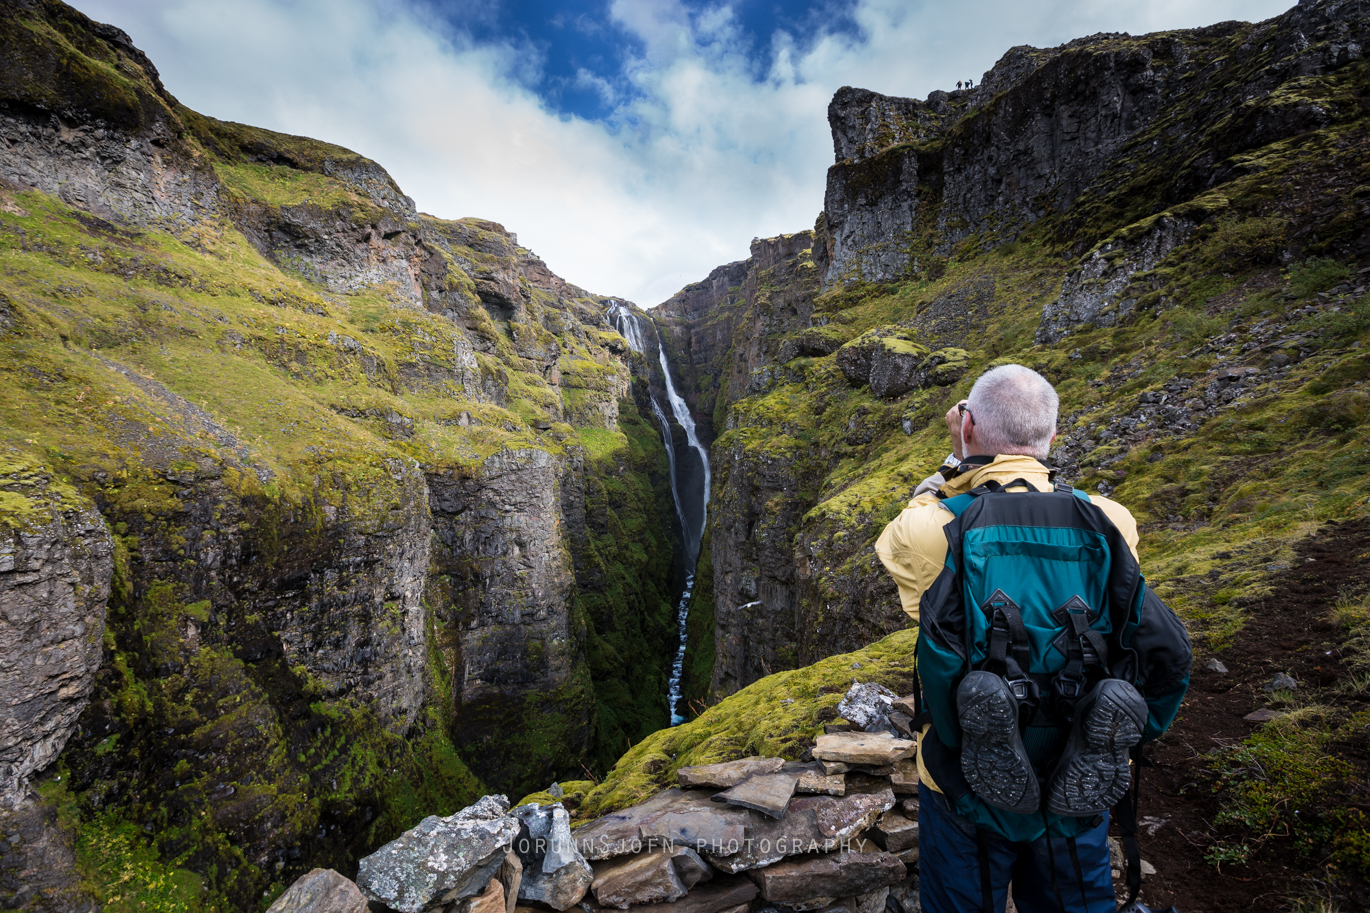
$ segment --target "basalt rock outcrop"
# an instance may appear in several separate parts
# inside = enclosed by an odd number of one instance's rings
[[[940,272],[947,258],[968,238],[990,245],[1006,243],[1043,218],[1082,205],[1065,227],[1077,245],[1091,246],[1104,232],[1185,201],[1241,171],[1243,153],[1331,123],[1337,114],[1293,88],[1298,83],[1359,61],[1370,33],[1365,4],[1355,2],[1308,2],[1257,26],[1232,21],[1205,28],[1134,37],[1120,34],[1095,35],[1048,50],[1013,48],[972,89],[931,93],[925,101],[888,97],[844,87],[829,106],[836,163],[829,171],[822,224],[824,286],[860,280],[882,282]],[[1118,196],[1152,207],[1149,212],[1119,211]],[[1186,136],[1183,150],[1172,140]]]
[[[0,733],[0,793],[17,808],[4,835],[47,821],[57,830],[32,844],[73,849],[87,884],[116,883],[134,858],[149,882],[195,885],[209,903],[247,908],[274,882],[317,868],[351,871],[356,860],[429,814],[456,810],[489,788],[515,789],[614,761],[625,745],[666,724],[666,678],[675,644],[672,605],[683,582],[664,451],[646,392],[660,370],[633,353],[605,315],[611,300],[566,283],[497,222],[423,215],[379,164],[335,145],[215,120],[181,106],[126,35],[53,0],[0,9],[0,257],[6,260],[0,295],[0,602],[7,652],[0,688],[13,713]],[[0,905],[8,906],[33,864],[10,855]]]
[[[1255,400],[1253,375],[1219,379],[1220,372],[1249,367],[1241,350],[1266,352],[1290,321],[1272,314],[1247,327],[1236,313],[1297,301],[1302,316],[1348,306],[1345,295],[1309,300],[1356,270],[1330,266],[1323,286],[1274,274],[1326,256],[1348,262],[1370,253],[1363,171],[1355,163],[1365,99],[1363,54],[1370,18],[1365,2],[1303,2],[1276,19],[1138,36],[1098,34],[1053,49],[1014,48],[972,88],[907,100],[844,87],[828,107],[835,151],[822,211],[812,232],[753,243],[751,260],[721,267],[654,310],[696,412],[709,417],[716,480],[709,532],[711,585],[699,607],[713,629],[691,633],[695,694],[726,694],[771,673],[859,646],[908,624],[891,582],[870,550],[873,539],[947,450],[940,417],[979,371],[1001,359],[1033,365],[1059,385],[1106,355],[1111,332],[1126,334],[1131,348],[1147,343],[1136,328],[1151,322],[1170,352],[1128,352],[1128,378],[1144,377],[1147,364],[1186,354],[1223,360],[1183,365],[1204,374],[1146,393],[1157,399],[1103,418],[1095,398],[1123,383],[1091,378],[1082,397],[1066,388],[1059,454],[1063,466],[1107,494],[1136,469],[1119,469],[1156,435],[1191,435],[1206,419]],[[1273,358],[1281,371],[1312,352],[1291,337]],[[1233,341],[1216,347],[1204,336],[1229,325]]]
[[[113,571],[113,539],[99,512],[37,464],[26,464],[0,476],[0,491],[26,508],[0,524],[0,639],[6,644],[4,662],[0,669],[0,704],[7,708],[0,734],[0,808],[19,805],[30,777],[48,765],[63,748],[87,702],[101,659],[101,645]]]

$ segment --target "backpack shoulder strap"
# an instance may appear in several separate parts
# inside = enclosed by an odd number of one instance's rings
[[[958,517],[975,501],[978,496],[976,493],[973,492],[947,498],[939,502],[939,505],[953,514],[953,516]]]
[[[945,497],[940,501],[940,505],[958,517],[978,498],[984,495],[1004,492],[1011,488],[1020,486],[1026,488],[1028,492],[1038,492],[1036,488],[1024,479],[1018,478],[1006,484],[1002,484],[996,480],[989,480],[966,493],[955,497]]]
[[[1069,483],[1054,479],[1054,469],[1053,476],[1054,491],[1061,493],[1069,493],[1074,495],[1086,503],[1093,503],[1087,492],[1072,487]]]

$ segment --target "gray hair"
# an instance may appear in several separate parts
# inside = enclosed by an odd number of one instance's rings
[[[1037,372],[1016,363],[992,368],[977,379],[968,397],[968,407],[971,411],[980,450],[990,454],[1026,454],[1042,460],[1047,459],[1056,428],[1059,398],[1051,384]]]

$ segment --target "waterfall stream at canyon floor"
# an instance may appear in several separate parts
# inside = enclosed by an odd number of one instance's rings
[[[684,429],[689,447],[697,454],[702,466],[702,489],[697,519],[691,516],[695,509],[682,500],[681,487],[682,467],[678,466],[669,419],[654,397],[649,396],[653,412],[661,429],[668,460],[672,495],[681,527],[685,548],[686,582],[677,607],[678,645],[668,684],[668,703],[672,726],[685,722],[678,709],[687,639],[686,629],[689,607],[695,580],[695,572],[706,522],[710,487],[710,466],[707,451],[699,441],[695,423],[686,402],[676,391],[665,351],[657,333],[657,346],[668,402],[675,420]],[[635,352],[646,355],[641,319],[624,305],[616,303],[609,308],[609,315],[616,328]]]

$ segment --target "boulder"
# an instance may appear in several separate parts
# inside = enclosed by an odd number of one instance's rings
[[[786,860],[751,873],[763,897],[770,903],[792,905],[810,903],[816,898],[827,897],[831,899],[872,892],[893,885],[903,880],[907,873],[905,865],[892,854],[839,852]]]
[[[881,889],[852,897],[841,898],[828,905],[823,907],[821,913],[880,913],[885,909],[886,899],[890,894],[890,888]]]
[[[891,765],[895,762],[912,756],[916,748],[916,741],[897,739],[887,734],[847,733],[832,733],[818,736],[816,745],[812,750],[813,758],[825,761],[838,761],[846,764],[879,767]]]
[[[682,788],[705,788],[728,789],[755,775],[776,773],[784,764],[783,759],[751,757],[721,763],[680,768],[677,772],[677,779]]]
[[[315,868],[295,881],[268,909],[267,913],[366,913],[368,906],[367,899],[355,883],[332,869]]]
[[[687,845],[698,849],[705,846],[716,847],[730,846],[745,839],[745,816],[731,815],[726,817],[718,814],[722,810],[715,806],[701,810],[665,814],[641,828],[643,841],[648,849],[660,846]]]
[[[714,867],[731,874],[764,867],[787,857],[806,853],[833,852],[846,846],[873,824],[880,814],[894,806],[895,797],[887,784],[873,785],[868,782],[858,791],[849,779],[847,794],[841,797],[819,796],[803,796],[792,799],[784,819],[775,819],[750,811],[744,842],[735,850],[725,855],[705,850],[705,856]]]
[[[916,818],[910,819],[900,812],[892,809],[883,813],[870,832],[872,839],[884,850],[891,853],[899,853],[918,844],[918,823]]]
[[[857,725],[866,732],[886,732],[890,729],[889,715],[893,701],[898,699],[898,695],[878,683],[857,683],[853,684],[836,708],[839,716]]]
[[[591,889],[599,905],[623,910],[638,904],[653,904],[678,900],[697,884],[710,878],[713,872],[694,850],[686,847],[676,847],[667,850],[617,858],[597,865]]]
[[[892,702],[891,707],[892,711],[903,713],[912,719],[918,715],[918,711],[917,702],[915,696],[909,695],[897,699]]]
[[[820,795],[843,796],[846,790],[845,777],[842,773],[826,774],[821,766],[814,764],[805,766],[799,773],[799,778],[796,784],[796,793],[803,795]]]
[[[912,726],[912,717],[904,713],[892,709],[888,716],[890,724],[897,734],[907,739],[916,739],[917,735]]]
[[[922,367],[930,354],[928,347],[912,341],[912,331],[894,325],[871,330],[837,349],[837,365],[849,382],[855,386],[869,385],[873,394],[882,398],[897,396],[925,384],[927,371]]]
[[[445,819],[431,815],[414,828],[360,861],[357,883],[367,897],[402,913],[416,913],[437,903],[449,903],[482,893],[501,866],[521,827],[517,819],[508,815],[509,803],[505,796],[486,796],[473,805]]]
[[[756,810],[775,818],[783,817],[796,788],[799,777],[799,773],[780,772],[752,776],[733,787],[714,796],[713,799],[731,805]]]
[[[889,777],[893,791],[898,795],[917,795],[920,778],[916,759],[908,758],[898,761],[893,765]]]
[[[506,854],[504,862],[497,872],[495,877],[500,881],[504,889],[505,905],[505,913],[513,913],[517,905],[518,896],[521,886],[523,868],[521,860],[517,853],[511,851]]]
[[[628,907],[630,913],[732,913],[745,912],[758,893],[757,885],[746,877],[733,875],[714,878],[711,882],[700,885],[678,900],[647,905]],[[588,913],[599,913],[606,909],[588,897],[581,905]]]
[[[676,842],[698,847],[700,841],[712,848],[716,855],[727,855],[727,847],[741,845],[745,838],[750,811],[711,802],[707,794],[668,788],[643,803],[606,815],[577,829],[575,833],[576,846],[586,859],[595,861],[642,851],[648,843],[660,847]]]
[[[1269,683],[1264,686],[1264,690],[1268,691],[1291,690],[1296,690],[1298,687],[1298,682],[1291,676],[1284,672],[1278,672]]]
[[[546,903],[557,910],[565,910],[580,902],[588,890],[593,879],[593,871],[579,850],[570,830],[568,813],[559,802],[548,806],[532,804],[520,806],[513,811],[521,826],[513,846],[522,866],[518,899]]]
[[[507,913],[506,895],[502,882],[497,878],[492,878],[482,893],[462,900],[450,908],[449,913]]]
[[[960,380],[969,368],[969,354],[962,348],[949,347],[934,351],[921,366],[926,376],[926,385],[949,386]]]
[[[854,899],[855,913],[882,913],[886,907],[886,901],[890,894],[890,887],[882,887],[874,891],[858,895]]]

